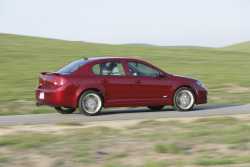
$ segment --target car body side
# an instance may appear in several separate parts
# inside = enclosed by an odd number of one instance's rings
[[[40,86],[36,89],[36,96],[38,104],[42,105],[59,106],[77,108],[79,99],[82,93],[88,90],[93,90],[98,92],[101,96],[103,100],[103,106],[106,107],[147,106],[168,105],[173,105],[173,98],[176,91],[177,90],[182,87],[186,87],[190,88],[195,96],[195,104],[202,104],[207,102],[207,93],[206,89],[196,84],[196,80],[189,78],[169,74],[154,66],[142,60],[126,58],[110,58],[108,59],[96,59],[90,60],[83,66],[69,75],[64,75],[63,80],[64,84],[57,88],[50,88],[46,87],[46,89]],[[124,66],[125,76],[107,76],[97,75],[92,71],[92,67],[97,64],[99,64],[111,61],[120,62]],[[158,70],[163,75],[160,77],[145,77],[133,76],[129,73],[128,66],[128,61],[139,62]],[[43,100],[38,98],[40,92],[45,92],[45,99]],[[43,77],[48,77],[45,79],[49,80],[49,76],[40,76]]]

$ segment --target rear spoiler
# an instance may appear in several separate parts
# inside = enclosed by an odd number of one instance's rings
[[[61,75],[59,73],[55,72],[42,72],[39,74],[44,75],[53,75],[51,74],[57,75]]]

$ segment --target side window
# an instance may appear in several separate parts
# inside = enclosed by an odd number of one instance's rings
[[[92,69],[93,73],[97,75],[100,75],[101,73],[100,64],[97,64],[93,66]]]
[[[133,62],[128,62],[128,65],[130,74],[132,74],[134,76],[142,76],[151,77],[155,77],[159,76],[160,72],[157,70],[151,67],[141,63]]]
[[[124,76],[125,74],[124,69],[122,64],[118,62],[105,62],[107,63],[97,64],[92,67],[92,69],[93,73],[97,75],[102,75],[109,76],[107,75],[118,76]]]

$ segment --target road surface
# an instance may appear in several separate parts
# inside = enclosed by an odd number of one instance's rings
[[[151,111],[146,108],[140,108],[118,109],[107,109],[103,111],[100,115],[96,116],[87,116],[79,114],[79,113],[64,115],[58,113],[44,114],[21,115],[7,116],[0,116],[0,126],[5,125],[24,125],[47,124],[53,124],[65,122],[77,122],[81,123],[88,122],[109,121],[118,120],[128,120],[147,119],[168,118],[191,117],[201,117],[221,115],[245,114],[250,114],[250,104],[243,105],[203,105],[196,107],[194,111],[186,112],[180,112],[174,111],[170,108],[166,108],[165,110],[161,111]]]

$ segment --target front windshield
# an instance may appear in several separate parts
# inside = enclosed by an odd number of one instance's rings
[[[77,69],[85,64],[86,64],[86,60],[85,62],[82,58],[81,60],[74,61],[58,70],[57,73],[64,74],[68,74],[73,72],[77,70]]]

